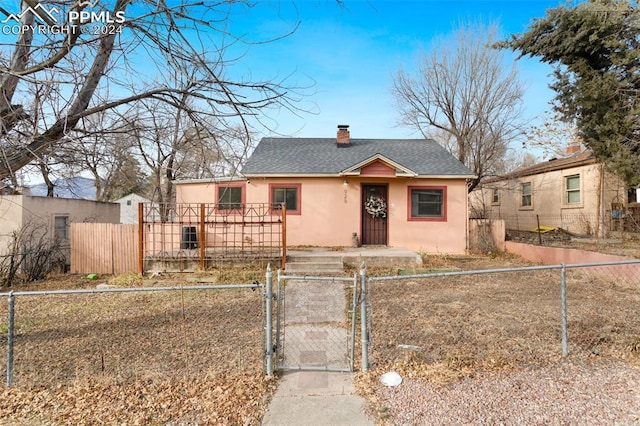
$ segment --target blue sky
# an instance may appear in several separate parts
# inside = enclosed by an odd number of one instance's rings
[[[532,19],[544,16],[546,10],[560,5],[560,0],[479,0],[457,1],[419,0],[344,0],[344,8],[332,0],[299,0],[294,2],[286,1],[269,1],[260,3],[245,16],[233,16],[231,30],[253,40],[266,40],[290,32],[299,21],[299,26],[293,35],[270,43],[251,46],[238,46],[238,52],[244,56],[231,68],[233,72],[249,74],[254,78],[288,77],[288,82],[310,87],[300,107],[316,112],[297,117],[284,111],[274,114],[268,124],[279,133],[303,137],[333,137],[338,124],[349,124],[352,137],[394,138],[419,137],[412,129],[397,126],[398,118],[391,93],[392,76],[400,66],[411,73],[421,49],[428,49],[434,38],[451,34],[462,21],[498,23],[504,35],[524,32]],[[553,94],[547,87],[551,67],[531,59],[520,59],[518,66],[525,89],[526,118],[535,120],[547,110]]]

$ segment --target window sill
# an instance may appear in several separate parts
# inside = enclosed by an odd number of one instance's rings
[[[408,220],[410,222],[446,222],[448,218],[444,217],[409,217]]]

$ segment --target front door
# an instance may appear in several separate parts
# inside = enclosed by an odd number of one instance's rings
[[[362,187],[361,213],[362,221],[362,244],[367,245],[387,245],[387,213],[388,209],[387,200],[387,185],[382,184],[374,185],[365,183]]]

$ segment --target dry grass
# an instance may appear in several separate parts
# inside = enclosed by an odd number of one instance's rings
[[[0,390],[0,418],[7,424],[165,424],[258,424],[264,413],[269,396],[275,386],[275,380],[265,378],[262,369],[262,319],[261,292],[257,290],[209,290],[164,292],[18,297],[16,301],[16,321],[14,387]],[[27,289],[79,288],[94,287],[98,282],[89,282],[78,277],[64,277],[62,282],[52,280]],[[0,343],[6,347],[6,303],[1,314],[4,331]],[[133,280],[113,277],[108,282],[116,284]],[[0,364],[5,366],[6,352],[0,351]]]
[[[265,378],[262,369],[262,298],[259,290],[215,290],[203,291],[24,297],[17,298],[14,387],[0,390],[0,424],[259,424],[276,381]],[[503,372],[533,365],[543,367],[556,364],[561,357],[560,322],[560,282],[558,270],[422,279],[411,279],[372,283],[371,300],[373,311],[373,364],[371,372],[358,375],[359,390],[375,403],[379,374],[393,369],[406,376],[441,385],[483,372]],[[590,361],[615,359],[633,363],[640,363],[640,317],[636,314],[640,298],[640,276],[623,277],[621,270],[611,268],[594,271],[572,270],[568,271],[569,356]],[[528,266],[517,258],[454,258],[435,256],[426,258],[425,269],[459,268],[466,270]],[[233,272],[222,270],[199,274],[223,283],[263,281],[263,270],[240,269]],[[106,280],[91,281],[69,276],[34,285],[27,289],[88,288]],[[0,305],[0,347],[6,347],[6,302]],[[121,286],[140,285],[139,279],[128,277],[107,277],[110,284]],[[394,275],[398,270],[368,270],[369,276]],[[419,350],[399,349],[398,344],[419,346]],[[6,353],[0,350],[0,366],[5,364]],[[175,282],[179,277],[161,277]]]
[[[371,286],[371,301],[373,313],[373,364],[370,373],[359,375],[359,391],[376,402],[375,389],[379,389],[378,378],[383,372],[394,370],[407,377],[425,380],[435,385],[443,385],[481,373],[515,370],[533,366],[543,368],[557,364],[562,358],[561,333],[560,271],[534,271],[376,282]],[[640,273],[633,276],[617,267],[603,267],[589,270],[567,270],[568,349],[570,358],[590,362],[620,360],[640,365],[640,318],[637,314],[640,297]],[[447,267],[467,270],[530,266],[516,258],[504,257],[473,260],[435,257],[427,260],[431,267]],[[413,345],[420,349],[402,349],[397,345]]]

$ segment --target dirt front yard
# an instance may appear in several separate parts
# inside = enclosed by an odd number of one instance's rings
[[[17,297],[14,386],[0,389],[0,424],[22,425],[55,424],[151,424],[188,425],[198,424],[259,425],[277,381],[264,376],[262,361],[262,295],[257,289],[87,295]],[[428,279],[408,279],[371,283],[373,364],[370,372],[357,374],[358,390],[370,401],[370,410],[380,424],[418,424],[423,417],[407,415],[417,408],[410,403],[411,390],[429,388],[434,400],[457,386],[466,392],[478,385],[467,381],[474,378],[518,374],[522,383],[530,369],[554,372],[562,363],[559,271],[529,271]],[[571,270],[567,272],[569,359],[585,365],[627,365],[640,366],[640,318],[637,313],[640,277],[623,276],[614,268],[595,270]],[[469,270],[529,266],[513,257],[480,258],[452,258],[436,256],[427,259],[425,267]],[[92,288],[97,284],[77,277],[65,277],[19,289]],[[379,380],[382,372],[398,371],[405,380],[408,399],[397,399]],[[0,347],[6,348],[6,303],[0,304]],[[142,284],[134,280],[116,285],[135,286]],[[7,354],[0,352],[0,365],[4,368]],[[371,277],[392,271],[369,271]]]
[[[264,376],[262,369],[262,299],[260,290],[177,291],[165,292],[17,297],[15,308],[16,333],[13,387],[0,389],[0,424],[15,425],[65,424],[82,425],[104,424],[179,425],[209,424],[242,425],[258,425],[277,382]],[[77,277],[64,277],[18,290],[35,290],[61,288],[95,288],[97,281],[87,281]],[[3,332],[0,343],[6,349],[6,303],[2,303],[0,322]],[[2,350],[0,360],[3,370],[6,363],[6,352]],[[141,284],[135,280],[127,285]],[[182,285],[194,285],[183,281]]]

